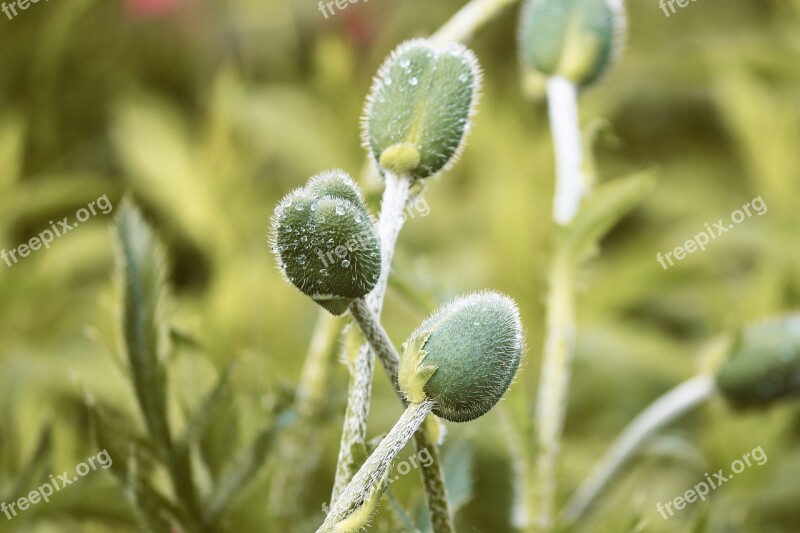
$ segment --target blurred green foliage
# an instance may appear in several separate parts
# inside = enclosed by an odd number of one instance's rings
[[[12,20],[0,19],[0,248],[10,250],[105,193],[117,208],[127,191],[135,197],[165,243],[173,291],[172,328],[178,341],[170,362],[170,410],[194,411],[231,359],[240,359],[224,414],[215,417],[202,448],[210,479],[219,479],[228,458],[255,438],[278,407],[290,401],[308,346],[317,310],[279,277],[266,242],[268,219],[278,198],[319,171],[339,166],[360,178],[375,211],[381,184],[365,169],[357,123],[370,80],[383,58],[400,40],[431,33],[461,5],[453,1],[356,2],[326,20],[311,0],[180,0],[169,13],[143,13],[118,0],[38,3]],[[605,239],[579,294],[579,339],[559,487],[563,502],[626,423],[653,398],[704,366],[703,353],[711,339],[736,327],[797,308],[800,297],[800,156],[800,0],[706,0],[666,18],[655,2],[628,2],[630,37],[624,56],[609,77],[582,98],[583,123],[604,119],[610,126],[595,141],[599,182],[657,166],[659,180],[653,193]],[[456,294],[489,287],[509,293],[520,303],[527,332],[528,360],[502,407],[505,412],[463,427],[451,425],[445,452],[472,460],[474,479],[456,523],[459,531],[509,531],[512,493],[509,433],[528,434],[542,340],[544,275],[553,235],[550,213],[554,169],[545,106],[525,96],[515,46],[516,8],[480,31],[472,45],[485,71],[484,94],[462,162],[428,187],[429,216],[411,218],[401,238],[384,321],[396,342],[405,337],[436,304]],[[120,349],[109,217],[98,216],[12,267],[0,266],[0,502],[20,497],[47,475],[69,469],[99,449],[86,395],[122,419],[138,421],[116,431],[143,432]],[[738,414],[717,400],[659,436],[604,499],[585,526],[587,531],[726,531],[792,532],[800,528],[799,406],[789,403],[761,412]],[[134,531],[140,528],[128,499],[108,471],[94,474],[9,522],[0,515],[0,531]],[[347,379],[344,365],[336,365],[317,438],[324,446],[311,483],[300,491],[298,532],[320,524],[332,481]],[[655,513],[655,502],[669,500],[760,444],[769,459],[665,522]],[[656,261],[656,252],[667,252],[760,194],[769,212],[749,220],[666,271]],[[235,531],[273,531],[265,502],[272,468],[267,466],[226,514],[226,526]],[[382,375],[377,376],[369,434],[387,431],[401,408]],[[391,496],[408,508],[419,482],[412,474],[392,485]],[[376,531],[394,530],[387,504],[374,525]],[[472,454],[459,448],[469,439]]]

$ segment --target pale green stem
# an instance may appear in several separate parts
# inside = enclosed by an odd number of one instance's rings
[[[351,377],[348,392],[348,398],[337,464],[336,476],[331,498],[332,505],[336,502],[340,493],[351,479],[357,467],[352,452],[354,445],[365,445],[367,420],[369,412],[374,361],[374,355],[367,342],[360,347],[351,370]],[[396,242],[404,221],[404,210],[410,195],[411,179],[385,172],[385,189],[378,224],[378,232],[381,242],[382,269],[376,286],[366,299],[374,314],[379,317],[382,308]]]
[[[575,340],[574,293],[572,278],[572,268],[563,255],[557,252],[550,275],[550,287],[547,305],[547,330],[535,417],[537,437],[537,475],[536,505],[538,509],[536,520],[539,529],[545,531],[553,530],[557,481],[557,471],[562,431],[564,422]]]
[[[350,307],[351,314],[361,330],[370,346],[381,362],[395,390],[398,390],[398,377],[400,356],[382,325],[372,310],[364,299],[359,298],[354,300]]]
[[[562,515],[566,523],[574,523],[588,510],[600,494],[652,435],[711,397],[716,390],[713,376],[698,375],[680,384],[662,395],[632,420],[608,450],[566,505]]]
[[[333,505],[322,526],[316,532],[321,533],[333,531],[336,525],[347,517],[361,505],[362,505],[397,455],[421,425],[434,406],[431,400],[427,400],[418,404],[410,404],[398,421],[358,471],[342,492],[339,498]]]
[[[472,0],[463,7],[431,36],[430,40],[438,44],[442,44],[450,42],[462,42],[470,38],[477,29],[484,25],[506,7],[515,3],[519,0]]]
[[[342,326],[342,320],[321,309],[315,327],[301,374],[300,380],[295,396],[295,407],[298,418],[297,422],[286,429],[287,434],[279,442],[279,448],[275,456],[275,473],[270,487],[269,502],[271,514],[277,517],[295,517],[301,503],[301,497],[307,486],[321,455],[323,440],[319,438],[319,423],[327,402],[331,385],[331,371]]]
[[[557,174],[553,210],[553,217],[558,224],[564,225],[569,224],[577,212],[581,200],[586,192],[586,181],[583,175],[582,164],[583,164],[582,141],[580,130],[577,99],[578,89],[573,83],[561,77],[555,76],[548,80],[547,85],[549,115],[556,159],[556,168]]]
[[[424,426],[415,432],[414,436],[416,449],[418,453],[426,449],[429,457],[428,465],[421,464],[423,480],[426,490],[426,498],[431,517],[432,528],[434,533],[454,533],[455,529],[447,492],[441,460],[439,456],[439,448],[436,442],[430,439]]]
[[[418,452],[426,450],[430,458],[426,465],[422,465],[422,473],[426,491],[426,497],[431,516],[432,525],[434,533],[450,533],[454,532],[453,518],[450,509],[438,447],[437,443],[429,438],[427,430],[423,427],[414,434],[416,448]],[[356,299],[350,308],[351,313],[383,365],[385,370],[401,400],[403,400],[398,383],[399,355],[382,325],[363,299]]]

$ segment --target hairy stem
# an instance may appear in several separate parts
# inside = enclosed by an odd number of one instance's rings
[[[374,355],[368,343],[360,347],[351,370],[351,376],[348,393],[348,398],[337,464],[336,476],[331,498],[332,505],[336,502],[341,492],[353,476],[358,465],[355,464],[352,450],[354,445],[366,445],[366,428],[371,396],[371,387],[374,363]],[[375,288],[367,297],[367,303],[377,317],[380,315],[387,285],[396,242],[404,221],[404,210],[410,194],[411,180],[407,177],[385,172],[385,185],[378,225],[378,231],[381,242],[382,269]]]
[[[437,443],[429,438],[424,426],[415,433],[415,445],[418,452],[426,450],[430,458],[427,466],[422,466],[423,481],[426,489],[426,497],[431,516],[433,531],[437,533],[450,533],[454,531],[441,462]],[[350,306],[351,313],[383,365],[385,370],[401,400],[406,404],[399,390],[398,379],[399,355],[383,327],[363,299],[358,299]]]
[[[554,76],[548,80],[547,87],[549,115],[556,159],[557,178],[554,199],[554,219],[558,224],[567,225],[577,213],[580,202],[586,191],[586,185],[582,170],[582,142],[579,124],[577,97],[577,87],[571,82],[559,76]]]
[[[350,308],[351,314],[366,338],[370,346],[381,362],[395,390],[398,390],[398,373],[400,356],[382,325],[364,299],[358,298],[353,301]]]
[[[415,432],[414,436],[417,453],[427,450],[430,459],[427,465],[421,464],[423,480],[426,491],[426,498],[431,517],[432,528],[434,533],[454,533],[455,530],[442,468],[442,464],[437,443],[429,438],[427,430],[423,427]]]
[[[569,501],[562,514],[566,522],[574,523],[589,509],[606,486],[654,433],[671,423],[712,396],[716,389],[713,377],[706,375],[698,375],[684,382],[663,394],[633,419],[615,441]]]
[[[572,279],[572,268],[563,255],[557,252],[550,275],[550,290],[547,303],[547,312],[546,337],[536,410],[538,487],[536,491],[538,511],[537,522],[539,529],[546,531],[553,530],[557,482],[557,467],[566,408],[575,339],[574,294]]]
[[[497,15],[504,8],[517,2],[519,0],[472,0],[463,7],[431,36],[431,40],[440,44],[451,42],[462,42],[470,38],[475,31]]]
[[[337,524],[346,518],[364,502],[373,488],[397,455],[420,426],[433,408],[433,404],[430,399],[418,404],[410,404],[393,428],[369,457],[342,492],[339,498],[333,505],[323,524],[316,532],[320,533],[332,531]]]

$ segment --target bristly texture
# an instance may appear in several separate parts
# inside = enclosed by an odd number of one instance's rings
[[[426,40],[415,39],[401,44],[382,65],[373,83],[362,120],[362,139],[380,173],[387,171],[417,179],[433,176],[453,165],[463,149],[477,103],[481,79],[481,72],[475,54],[462,45],[453,42],[439,47]]]
[[[717,376],[717,384],[724,397],[733,405],[741,408],[765,406],[781,399],[800,394],[800,315],[791,315],[752,326],[743,332],[741,339],[734,347],[729,358],[721,367]]]
[[[434,414],[449,421],[466,422],[482,416],[498,402],[510,385],[519,367],[524,348],[523,331],[517,306],[512,299],[499,293],[486,291],[472,294],[455,300],[443,306],[429,317],[413,332],[404,346],[401,365],[400,388],[412,402],[419,401],[421,386],[425,396],[435,401]],[[408,370],[410,364],[415,372]]]
[[[353,299],[365,296],[374,288],[381,271],[380,242],[358,187],[344,171],[334,170],[313,177],[306,186],[287,195],[276,208],[272,221],[272,249],[276,256],[279,268],[287,280],[331,313],[337,315],[344,313]]]
[[[561,76],[582,87],[590,85],[602,77],[610,68],[620,53],[623,45],[626,23],[623,0],[527,0],[522,10],[518,39],[521,57],[525,66],[548,76]]]

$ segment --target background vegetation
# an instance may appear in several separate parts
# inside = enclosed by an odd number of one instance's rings
[[[381,186],[365,169],[357,122],[370,80],[385,55],[400,41],[432,32],[460,7],[460,1],[361,1],[325,19],[311,0],[136,1],[74,0],[35,4],[11,21],[0,16],[0,248],[11,249],[105,193],[117,209],[124,194],[131,193],[166,244],[173,298],[174,351],[170,360],[171,405],[177,421],[205,395],[229,360],[239,359],[228,397],[201,444],[211,480],[292,399],[318,311],[279,277],[266,243],[268,219],[278,198],[321,170],[339,166],[360,178],[376,211]],[[656,396],[699,370],[712,339],[745,324],[796,309],[800,300],[800,157],[800,0],[700,0],[667,19],[654,1],[628,1],[630,36],[626,52],[611,75],[582,98],[583,123],[598,126],[596,154],[601,182],[655,166],[658,188],[605,241],[579,294],[579,339],[560,478],[562,503],[625,424]],[[402,235],[384,315],[390,335],[399,343],[441,300],[487,286],[513,295],[521,305],[529,348],[526,363],[500,410],[464,428],[450,424],[445,450],[465,476],[461,486],[469,497],[456,519],[459,531],[509,532],[513,492],[510,436],[529,431],[542,342],[544,275],[553,234],[550,212],[554,171],[546,109],[521,83],[514,37],[518,10],[512,7],[471,42],[485,70],[484,94],[462,162],[425,191],[431,214],[411,219]],[[72,468],[99,449],[86,398],[126,421],[116,432],[142,430],[119,347],[110,217],[98,217],[10,268],[0,262],[0,502],[27,494],[27,481]],[[738,414],[716,400],[656,437],[592,515],[585,531],[797,531],[800,526],[800,410],[791,401],[764,412]],[[0,515],[0,531],[133,531],[141,527],[125,494],[109,471],[98,472],[10,522]],[[345,366],[333,363],[325,411],[315,426],[322,456],[309,482],[298,491],[293,529],[306,532],[321,522],[332,482],[347,383]],[[656,502],[669,500],[760,444],[769,458],[665,523],[654,510]],[[655,259],[760,194],[769,208],[665,272]],[[279,531],[266,506],[273,467],[268,465],[225,515],[230,531]],[[387,432],[401,408],[381,373],[377,376],[369,434]],[[391,487],[402,502],[418,493],[419,480],[411,473]],[[385,503],[375,530],[396,530]]]

